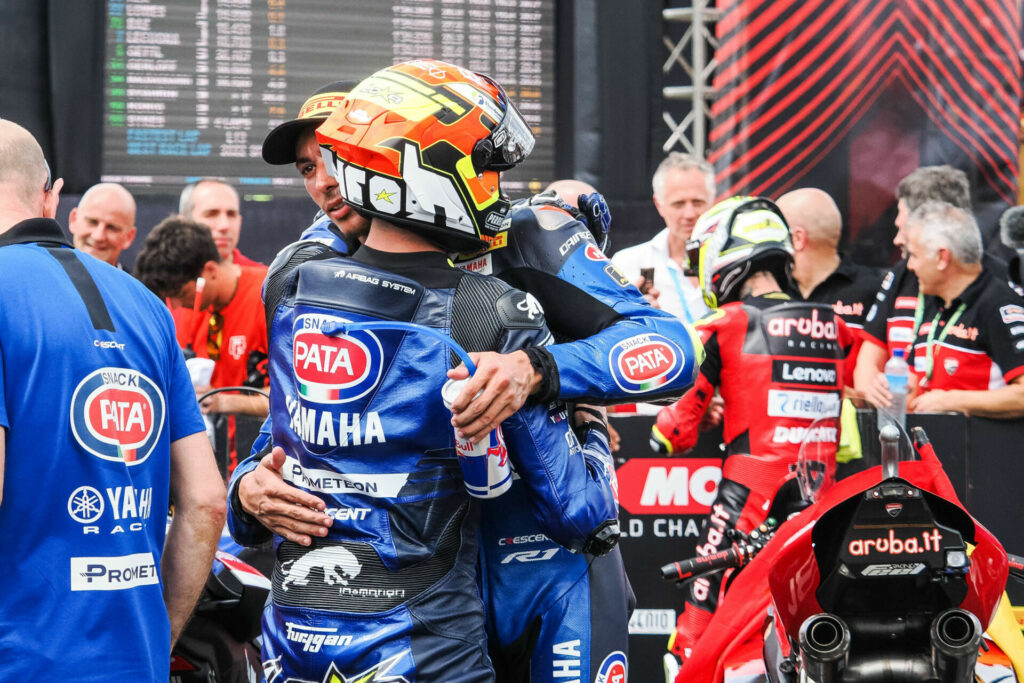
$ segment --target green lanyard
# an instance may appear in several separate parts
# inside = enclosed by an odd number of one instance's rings
[[[937,340],[935,338],[935,332],[942,315],[942,309],[934,318],[926,340],[926,367],[925,382],[930,381],[934,368],[934,346],[936,342],[940,347],[950,331],[968,307],[966,303],[961,303],[947,322]],[[924,295],[919,292],[917,305],[915,309],[914,324],[911,345],[913,346],[923,321],[924,309]]]

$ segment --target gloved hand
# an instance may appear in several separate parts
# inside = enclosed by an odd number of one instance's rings
[[[652,427],[649,439],[649,444],[652,450],[656,453],[664,455],[672,455],[674,450],[670,441],[666,438],[656,424]]]
[[[567,211],[577,220],[585,224],[601,250],[605,251],[609,244],[611,216],[607,203],[601,194],[597,192],[578,196],[576,207],[570,205],[560,198],[554,190],[548,190],[535,195],[528,200],[530,205],[552,205]]]
[[[682,438],[678,427],[679,421],[672,411],[672,406],[668,406],[661,409],[657,415],[656,422],[651,431],[649,442],[653,451],[660,454],[667,455],[686,452],[692,448],[692,444],[687,444]]]
[[[585,223],[593,236],[599,248],[603,251],[607,251],[610,237],[611,214],[608,206],[603,196],[598,192],[579,195],[577,202],[579,211],[582,216],[581,220]]]

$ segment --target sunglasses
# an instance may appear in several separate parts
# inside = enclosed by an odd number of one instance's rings
[[[206,349],[208,357],[212,360],[219,361],[224,321],[223,315],[219,312],[215,312],[210,315]]]
[[[51,191],[53,186],[53,180],[51,175],[51,171],[47,161],[46,161],[44,157],[44,164],[46,171],[46,178],[44,186],[44,191],[47,192]]]

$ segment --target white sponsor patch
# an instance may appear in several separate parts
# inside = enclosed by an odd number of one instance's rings
[[[324,469],[304,468],[294,457],[287,457],[283,471],[284,480],[310,491],[325,493],[348,493],[359,494],[377,498],[395,498],[408,479],[409,473],[366,474],[342,473]]]
[[[903,563],[899,564],[873,564],[866,567],[860,572],[864,576],[901,576],[916,575],[925,569],[925,564],[913,563],[910,564]]]
[[[1000,314],[1003,322],[1007,324],[1011,324],[1024,322],[1024,307],[1017,305],[1005,305],[1000,308]]]
[[[823,393],[799,391],[770,390],[768,398],[768,415],[774,417],[781,417],[811,419],[816,419],[822,417],[838,417],[840,413],[840,399],[837,393]]]
[[[630,635],[668,635],[674,632],[677,618],[675,609],[642,609],[638,608],[634,610],[628,625],[628,631]]]
[[[912,328],[903,326],[895,326],[890,327],[888,336],[891,342],[907,344],[911,343],[913,340],[913,332]]]
[[[471,272],[487,275],[493,274],[492,255],[488,253],[477,258],[467,261],[461,262],[456,264],[460,269]]]
[[[800,444],[805,442],[810,443],[838,443],[838,431],[836,427],[821,426],[812,428],[776,426],[773,436],[773,443],[781,443]]]
[[[301,644],[303,651],[315,653],[320,651],[322,647],[350,646],[354,638],[350,635],[339,635],[336,628],[323,628],[289,622],[285,622],[286,628],[286,637],[289,641]]]
[[[152,553],[147,552],[115,557],[70,557],[70,586],[72,591],[101,591],[124,590],[146,585],[159,584],[158,570]]]

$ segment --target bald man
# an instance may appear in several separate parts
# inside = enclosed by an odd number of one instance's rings
[[[262,265],[241,253],[238,247],[242,222],[240,207],[241,198],[235,188],[219,179],[205,178],[189,184],[184,187],[179,198],[179,214],[184,218],[204,225],[209,228],[217,246],[222,261],[248,267]]]
[[[168,681],[171,647],[189,616],[205,582],[226,516],[226,497],[168,310],[139,281],[74,249],[54,218],[62,182],[53,181],[39,145],[27,130],[10,121],[0,122],[0,393],[0,680],[83,680],[83,676],[138,681]],[[170,499],[176,508],[167,526]]]
[[[82,196],[77,207],[71,210],[69,218],[69,228],[76,248],[115,267],[121,267],[119,262],[120,254],[133,243],[136,233],[136,203],[129,191],[117,183],[100,183],[89,188]]]
[[[824,191],[814,188],[801,188],[782,195],[776,202],[790,228],[794,254],[793,277],[804,300],[829,304],[851,329],[862,330],[864,316],[870,307],[880,283],[881,273],[843,258],[838,249],[842,233],[842,217],[834,199]],[[856,358],[860,337],[857,332],[855,347],[848,358]],[[852,373],[852,362],[848,370]]]
[[[562,200],[571,206],[576,206],[579,195],[591,194],[597,192],[596,188],[585,182],[574,179],[564,179],[562,180],[557,180],[548,185],[545,190],[554,190]]]

